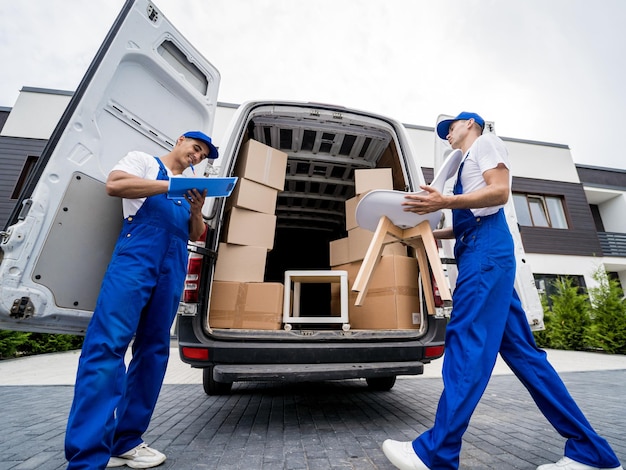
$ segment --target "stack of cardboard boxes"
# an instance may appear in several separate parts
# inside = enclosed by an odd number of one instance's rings
[[[284,188],[287,154],[250,139],[243,147],[238,157],[235,174],[239,177],[236,188],[227,202],[225,227],[219,247],[210,301],[209,323],[212,328],[261,329],[281,329],[282,323],[284,286],[280,283],[264,281],[267,254],[274,246],[276,219],[275,211],[278,192]],[[364,305],[355,307],[356,293],[349,293],[349,321],[352,329],[412,329],[420,327],[417,260],[407,255],[407,247],[398,242],[392,242],[384,246],[383,254],[372,276]],[[348,286],[352,286],[374,233],[361,228],[356,223],[355,211],[358,203],[367,192],[374,189],[393,189],[391,169],[355,170],[355,197],[346,201],[346,226],[348,237],[330,242],[330,263],[332,269],[348,271]],[[333,283],[331,287],[331,314],[338,315],[340,300],[339,284]]]
[[[278,192],[284,188],[287,154],[250,139],[242,148],[237,160],[235,175],[239,177],[235,190],[227,202],[226,222],[222,240],[219,246],[210,303],[209,324],[214,328],[266,329],[280,329],[282,320],[283,284],[263,282],[268,251],[273,248],[276,223],[275,211]]]
[[[414,329],[420,327],[421,319],[419,307],[417,259],[407,256],[407,247],[398,242],[393,242],[385,245],[380,261],[372,276],[365,301],[362,306],[355,306],[357,293],[350,291],[349,306],[349,317],[351,329]],[[355,215],[356,207],[366,193],[375,189],[393,189],[391,168],[355,170],[355,187],[356,197],[346,200],[346,226],[348,237],[330,242],[330,263],[332,269],[347,271],[349,286],[353,285],[374,233],[361,228],[357,224]],[[333,312],[338,311],[339,291],[333,287],[332,294]]]

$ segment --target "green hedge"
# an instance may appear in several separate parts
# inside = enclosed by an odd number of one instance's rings
[[[543,298],[545,331],[535,332],[535,338],[538,346],[547,348],[571,350],[594,351],[616,354],[626,354],[626,300],[618,281],[611,279],[602,268],[592,275],[598,286],[590,288],[588,293],[581,292],[579,288],[574,286],[571,279],[565,277],[555,281],[556,294],[550,296],[552,310],[548,308],[546,299]]]
[[[64,334],[50,334],[0,330],[0,359],[13,358],[28,355],[56,352],[78,349],[82,348],[83,337],[79,336]]]

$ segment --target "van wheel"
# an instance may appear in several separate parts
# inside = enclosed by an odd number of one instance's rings
[[[232,382],[218,382],[214,380],[213,375],[213,367],[203,368],[203,386],[204,390],[207,395],[219,395],[228,394],[231,390],[232,386]]]
[[[396,376],[392,376],[388,377],[375,377],[365,378],[369,389],[375,391],[388,391],[392,389],[396,381]]]

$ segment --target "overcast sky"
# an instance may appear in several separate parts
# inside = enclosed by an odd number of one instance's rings
[[[434,126],[438,115],[474,111],[495,122],[496,132],[501,136],[569,145],[575,163],[625,169],[626,163],[620,139],[626,127],[626,49],[626,0],[223,0],[156,0],[156,5],[221,73],[220,101],[239,104],[245,100],[271,98],[326,102],[377,112],[410,124]],[[22,86],[74,90],[123,4],[124,0],[0,0],[0,106],[12,107]]]

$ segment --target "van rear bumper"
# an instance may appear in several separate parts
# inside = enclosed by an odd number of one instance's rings
[[[424,363],[417,361],[409,362],[354,363],[318,364],[265,364],[243,365],[215,365],[213,371],[213,377],[218,382],[253,381],[314,381],[385,377],[401,375],[418,375],[423,373]]]
[[[254,380],[313,380],[312,376],[324,379],[340,378],[377,377],[399,375],[415,375],[423,372],[423,365],[443,355],[446,319],[430,317],[425,335],[419,336],[408,331],[364,331],[362,336],[355,338],[327,335],[317,338],[294,340],[285,332],[270,333],[264,341],[250,331],[227,335],[208,334],[202,329],[201,320],[198,316],[178,316],[177,330],[180,359],[195,368],[214,368],[214,376],[217,381]]]

